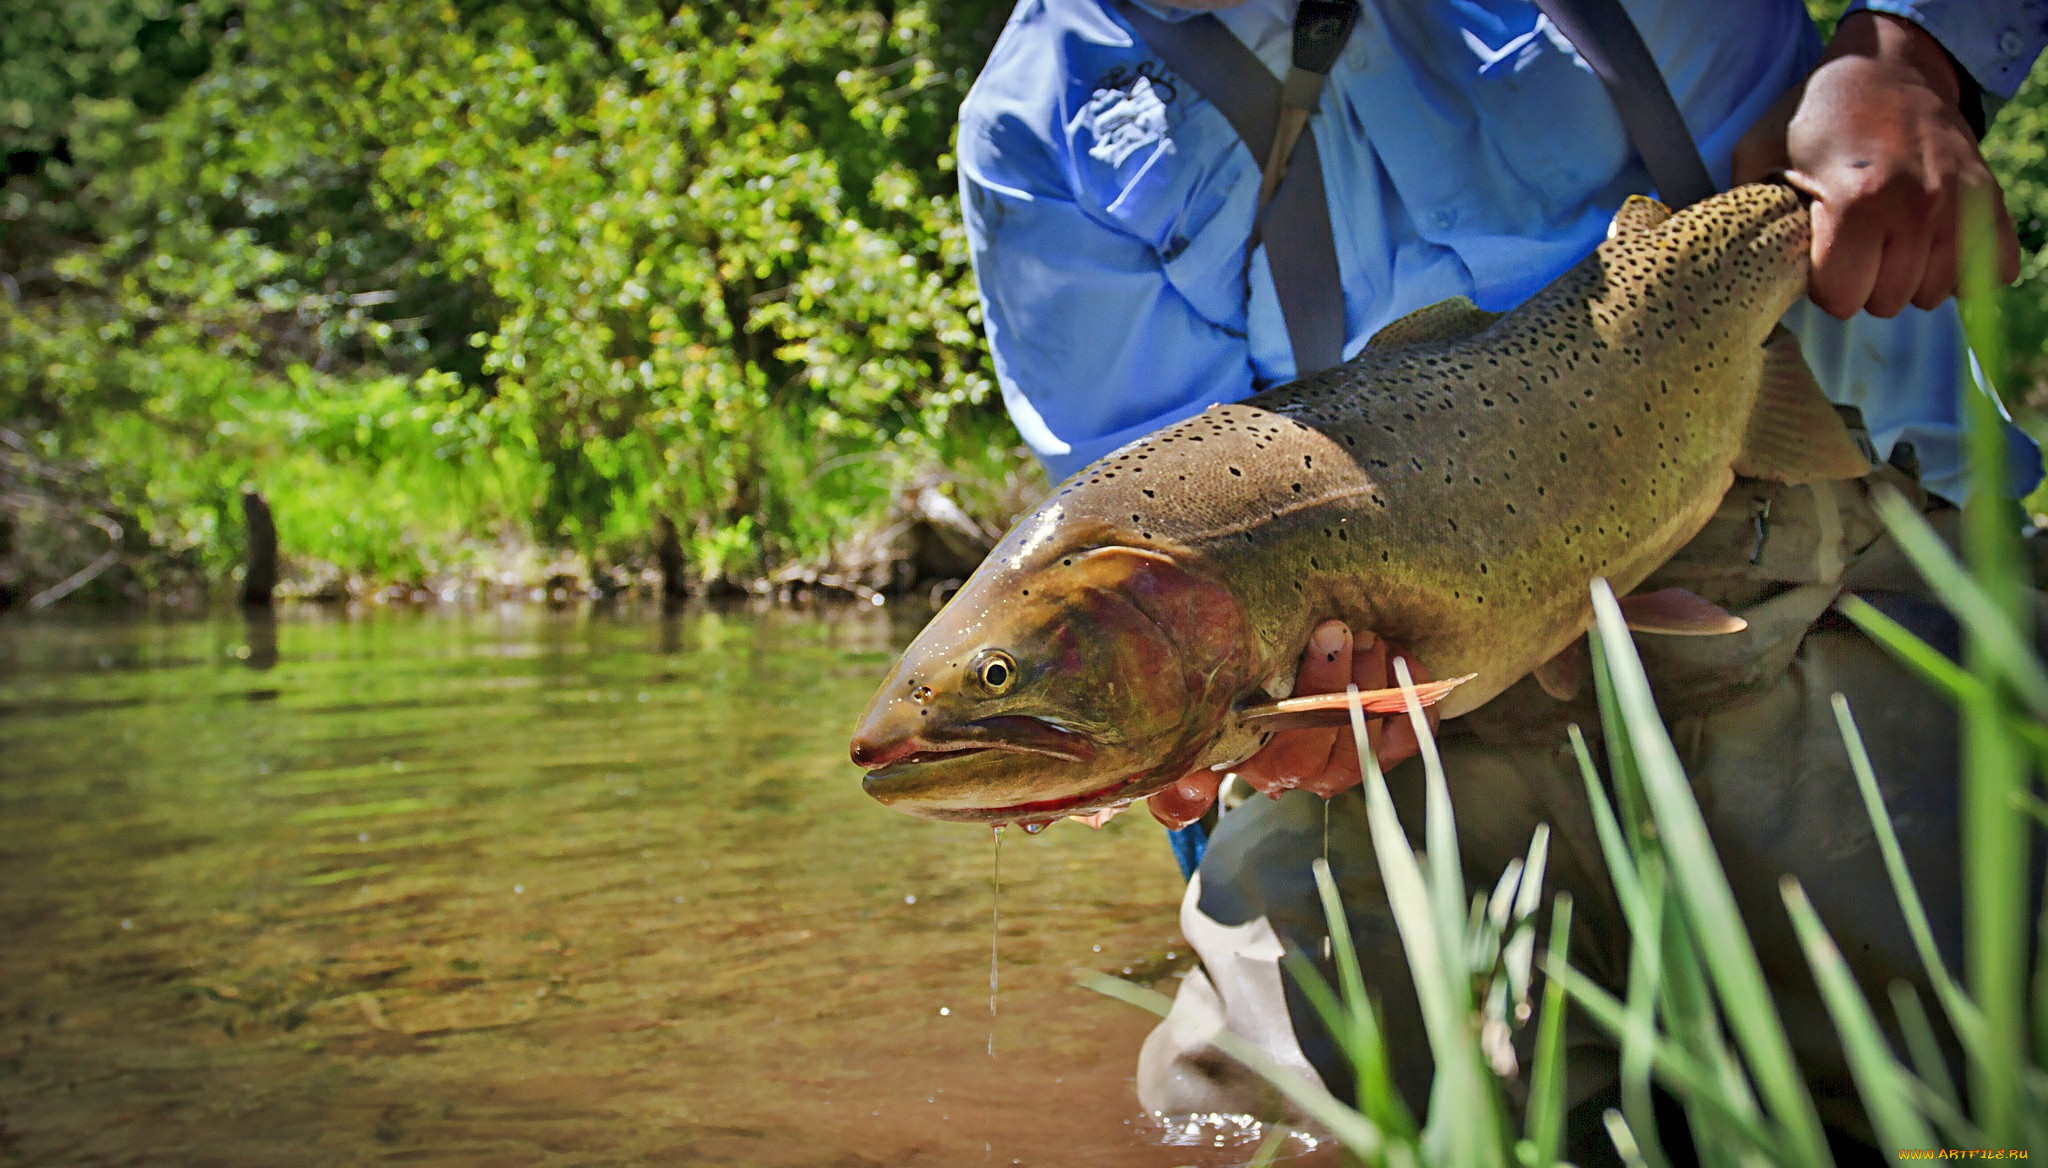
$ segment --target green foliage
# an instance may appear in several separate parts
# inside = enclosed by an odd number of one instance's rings
[[[793,559],[817,560],[881,513],[900,484],[943,467],[959,502],[996,521],[1015,495],[984,487],[1031,473],[993,397],[951,174],[953,113],[1009,6],[999,0],[795,0],[790,4],[658,5],[646,0],[0,0],[0,135],[10,166],[0,204],[0,421],[47,457],[89,469],[79,483],[95,509],[121,517],[142,583],[222,571],[238,557],[236,493],[245,480],[271,497],[292,558],[374,576],[445,571],[492,543],[571,549],[595,564],[638,561],[656,512],[678,521],[699,564],[742,577]],[[2027,282],[2013,304],[2016,376],[2036,377],[2048,319],[2048,110],[2036,85],[2002,112],[1987,144],[2029,249]],[[293,418],[410,416],[416,406],[434,419],[366,444],[308,447]],[[0,560],[37,537],[25,520],[0,527]],[[1814,0],[1815,14],[1830,23],[1842,0]]]
[[[246,477],[272,497],[289,551],[375,574],[447,557],[462,540],[514,535],[600,559],[626,557],[662,510],[695,534],[701,555],[740,575],[823,549],[878,512],[902,477],[951,458],[1002,478],[1021,458],[994,409],[950,168],[951,116],[991,34],[991,3],[666,6],[629,2],[323,3],[258,0],[214,21],[203,6],[177,9],[176,37],[151,5],[42,7],[7,23],[10,143],[38,167],[10,185],[4,255],[17,291],[0,310],[0,416],[50,454],[100,467],[108,504],[137,518],[156,552],[232,561],[235,493]],[[413,418],[433,418],[357,444],[308,445],[306,417]],[[76,204],[81,238],[52,256],[30,239]],[[396,493],[340,511],[332,503],[366,487]],[[489,498],[467,526],[448,508]]]

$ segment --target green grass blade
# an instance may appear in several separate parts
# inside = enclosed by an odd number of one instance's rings
[[[1643,928],[1632,930],[1626,1014],[1619,1065],[1622,1112],[1636,1136],[1641,1159],[1652,1168],[1666,1168],[1668,1162],[1658,1141],[1651,1081],[1653,1052],[1657,1036],[1656,1027],[1664,921],[1665,884],[1662,860],[1655,854],[1643,857],[1641,870],[1645,912]]]
[[[2010,801],[2014,809],[2031,816],[2044,826],[2048,826],[2048,803],[2037,796],[2024,792],[2015,792]]]
[[[1901,981],[1889,986],[1889,996],[1910,1058],[1917,1076],[1954,1111],[1961,1112],[1961,1101],[1945,1055],[1918,994],[1911,985]]]
[[[1535,933],[1531,919],[1539,904],[1547,865],[1550,832],[1548,824],[1539,824],[1532,836],[1529,851],[1521,869],[1521,878],[1513,906],[1513,919],[1519,924],[1504,946],[1502,964],[1507,976],[1510,999],[1518,1006],[1528,1001],[1535,946]]]
[[[1576,724],[1568,727],[1568,736],[1578,761],[1592,810],[1597,837],[1625,917],[1633,930],[1644,919],[1643,894],[1634,858],[1613,805],[1595,769],[1582,732]]]
[[[1321,1125],[1348,1150],[1367,1161],[1377,1158],[1386,1144],[1381,1134],[1371,1122],[1294,1069],[1280,1065],[1240,1036],[1222,1028],[1211,1039],[1218,1048],[1260,1076],[1309,1117]],[[1093,970],[1076,970],[1076,980],[1085,987],[1164,1018],[1171,1011],[1172,999],[1147,988]]]
[[[1873,606],[1851,594],[1837,601],[1837,609],[1875,642],[1888,650],[1922,680],[1958,704],[1985,696],[1987,692],[1981,681]],[[2008,720],[2008,731],[2025,740],[2040,760],[2048,761],[2048,727],[2028,717],[2016,716]]]
[[[1972,645],[1978,646],[1986,661],[2039,719],[2048,720],[2048,670],[2032,655],[2030,637],[1994,590],[1971,575],[1949,550],[1920,513],[1894,491],[1883,489],[1873,492],[1878,512],[1904,553],[1962,625]],[[2001,498],[1998,514],[2005,515]]]
[[[1653,1066],[1659,1080],[1679,1098],[1697,1104],[1708,1121],[1740,1139],[1774,1163],[1790,1163],[1788,1150],[1756,1111],[1742,1108],[1726,1094],[1715,1073],[1669,1041],[1659,1041],[1653,1049]],[[1583,975],[1568,967],[1551,967],[1546,960],[1544,970],[1598,1026],[1619,1038],[1627,1025],[1625,1005]]]
[[[2035,960],[2032,999],[2034,1022],[2034,1056],[2038,1067],[2048,1071],[2048,874],[2044,874],[2044,885],[2040,894],[2040,916],[2036,924],[2037,950]],[[2048,1115],[2048,1089],[2043,1089],[2038,1111]]]
[[[1533,1150],[1530,1168],[1545,1168],[1556,1163],[1561,1155],[1566,1106],[1565,1025],[1567,1003],[1564,985],[1554,978],[1545,978],[1525,1116],[1525,1131]],[[1554,899],[1544,968],[1561,969],[1567,965],[1573,903],[1569,894],[1561,891]]]
[[[1314,964],[1304,954],[1291,950],[1283,955],[1283,963],[1341,1048],[1357,1082],[1357,1109],[1387,1136],[1398,1141],[1414,1136],[1416,1124],[1394,1085],[1388,1054],[1376,1011],[1368,999],[1357,1010],[1345,1006]]]
[[[1846,698],[1836,693],[1830,701],[1889,878],[1917,952],[1940,1001],[1966,1051],[1982,1050],[1983,1018],[1976,1006],[1966,997],[1941,958],[1925,907],[1905,863],[1902,849],[1882,798],[1870,759]]]
[[[1311,861],[1311,869],[1325,917],[1344,1002],[1348,1009],[1357,1010],[1366,1003],[1366,990],[1353,939],[1332,873],[1326,861],[1319,857]]]
[[[1938,1147],[1937,1139],[1915,1107],[1915,1098],[1905,1082],[1907,1075],[1897,1061],[1839,951],[1797,881],[1786,876],[1779,888],[1827,1009],[1843,1045],[1844,1054],[1877,1138],[1899,1160],[1903,1151]]]
[[[1368,826],[1387,899],[1402,941],[1437,1071],[1424,1141],[1441,1140],[1450,1168],[1503,1163],[1502,1121],[1490,1080],[1484,1075],[1471,1016],[1469,973],[1453,960],[1460,954],[1461,935],[1446,937],[1440,924],[1442,903],[1433,901],[1427,881],[1398,819],[1385,779],[1369,749],[1361,747]],[[1450,929],[1461,928],[1463,892],[1451,906]],[[1425,763],[1435,752],[1425,722],[1417,734],[1425,744]],[[1355,697],[1350,705],[1355,728],[1363,715]],[[1458,1115],[1436,1105],[1438,1100],[1454,1100]],[[1355,732],[1357,742],[1365,743],[1364,734]]]
[[[1453,810],[1440,756],[1405,661],[1397,657],[1393,662],[1395,675],[1406,702],[1408,715],[1418,741],[1425,774],[1425,811],[1424,838],[1429,890],[1436,913],[1438,936],[1447,943],[1446,962],[1463,963],[1467,900]]]
[[[1324,912],[1343,997],[1340,1022],[1327,1022],[1345,1047],[1357,1081],[1359,1108],[1378,1123],[1395,1123],[1401,1135],[1413,1131],[1413,1123],[1394,1086],[1384,1037],[1367,991],[1341,898],[1327,863],[1319,856],[1311,865]],[[1299,964],[1314,976],[1314,983],[1328,991],[1319,973],[1304,960]]]
[[[1648,1168],[1648,1162],[1642,1148],[1638,1143],[1622,1113],[1612,1108],[1603,1112],[1603,1120],[1623,1164],[1628,1168]]]
[[[1621,712],[1677,892],[1727,1016],[1768,1112],[1783,1129],[1793,1154],[1804,1163],[1832,1164],[1816,1110],[1800,1073],[1736,903],[1675,750],[1662,723],[1615,597],[1605,582],[1596,580],[1593,589],[1600,644]]]
[[[1347,1062],[1355,1067],[1364,1059],[1366,1052],[1354,1046],[1357,1034],[1351,1012],[1339,998],[1338,994],[1311,960],[1290,946],[1282,955],[1281,962],[1337,1043]],[[1361,1105],[1360,1110],[1370,1114],[1369,1110]]]
[[[1497,1111],[1488,1086],[1481,1078],[1479,1051],[1464,1020],[1470,1017],[1469,982],[1463,970],[1450,971],[1444,965],[1445,943],[1438,937],[1419,865],[1396,816],[1384,776],[1370,747],[1357,687],[1347,686],[1348,709],[1364,787],[1369,834],[1424,1017],[1425,1031],[1437,1063],[1429,1120],[1436,1126],[1442,1122],[1434,1101],[1445,1092],[1469,1106],[1484,1095],[1488,1104],[1477,1108],[1496,1122],[1491,1132],[1482,1125],[1476,1142],[1464,1125],[1438,1126],[1430,1137],[1451,1143],[1456,1163],[1492,1163],[1500,1146]],[[1425,720],[1417,732],[1427,757],[1435,757],[1435,744]],[[1408,695],[1412,718],[1417,713],[1411,687]],[[1474,1143],[1486,1149],[1475,1153]]]
[[[1674,917],[1667,931],[1666,1017],[1674,1036],[1691,1057],[1710,1067],[1721,1094],[1736,1111],[1751,1117],[1759,1113],[1743,1070],[1727,1046],[1717,1014],[1688,934]],[[1586,786],[1598,839],[1630,929],[1640,929],[1646,917],[1638,868],[1597,773],[1580,729],[1574,724],[1567,731]],[[1711,1166],[1732,1162],[1733,1156],[1722,1152],[1717,1130],[1694,1119],[1695,1139],[1704,1164]]]
[[[1639,764],[1628,736],[1626,720],[1623,715],[1607,661],[1607,655],[1599,637],[1589,631],[1588,641],[1603,736],[1606,745],[1617,813],[1632,854],[1640,853],[1655,846],[1645,837],[1651,815],[1643,791]]]
[[[1486,901],[1485,914],[1487,922],[1494,930],[1504,932],[1511,922],[1524,863],[1523,858],[1515,857],[1510,860]]]
[[[1285,1143],[1290,1130],[1280,1125],[1273,1125],[1271,1130],[1264,1139],[1252,1159],[1246,1164],[1244,1168],[1269,1168],[1276,1163],[1281,1149]]]

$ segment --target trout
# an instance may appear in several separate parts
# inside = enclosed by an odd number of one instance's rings
[[[1626,595],[1702,528],[1737,475],[1798,483],[1861,477],[1871,465],[1778,321],[1808,284],[1810,214],[1790,188],[1745,185],[1674,214],[1648,198],[1630,198],[1596,251],[1515,309],[1496,315],[1457,297],[1388,324],[1356,358],[1330,370],[1206,411],[1122,447],[1077,472],[1017,524],[913,642],[863,714],[850,750],[870,795],[902,811],[934,819],[1027,824],[1126,804],[1201,768],[1222,769],[1251,755],[1280,727],[1342,723],[1344,696],[1289,698],[1301,650],[1315,624],[1335,617],[1405,648],[1438,683],[1421,691],[1449,719],[1476,708],[1534,670],[1554,693],[1591,618],[1590,583],[1600,577]],[[1743,623],[1696,597],[1674,591],[1624,601],[1636,628],[1667,633],[1733,632]],[[1398,711],[1400,694],[1373,693],[1368,711]]]

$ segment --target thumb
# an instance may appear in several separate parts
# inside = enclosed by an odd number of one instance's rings
[[[1204,769],[1188,773],[1170,786],[1147,798],[1147,806],[1154,817],[1171,830],[1178,830],[1201,818],[1215,801],[1221,780],[1219,774]]]

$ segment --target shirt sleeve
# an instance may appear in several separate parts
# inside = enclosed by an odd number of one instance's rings
[[[1982,90],[2001,102],[2014,96],[2048,43],[2048,0],[1854,0],[1847,12],[1867,10],[1903,17],[1925,28],[1976,81]]]
[[[1068,175],[1044,142],[1024,131],[1004,140],[1004,129],[962,123],[960,156],[964,221],[984,310],[984,322],[1005,403],[1022,437],[1058,479],[1118,446],[1217,403],[1240,400],[1252,391],[1253,371],[1244,333],[1210,323],[1173,285],[1158,247],[1092,214],[1077,201]]]

